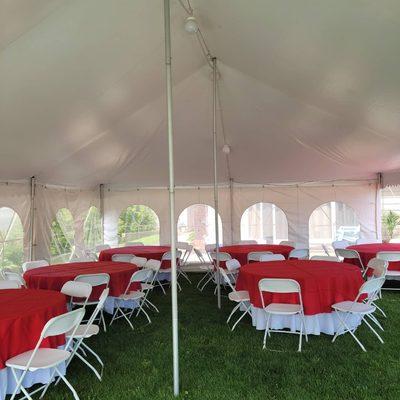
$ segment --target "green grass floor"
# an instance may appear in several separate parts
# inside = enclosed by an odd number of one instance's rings
[[[364,354],[350,335],[342,336],[332,345],[330,335],[310,336],[308,344],[304,344],[302,353],[297,353],[297,335],[273,334],[267,345],[269,349],[262,351],[263,332],[254,330],[247,316],[232,333],[225,322],[233,305],[224,297],[222,310],[218,310],[211,286],[201,294],[195,287],[199,274],[190,274],[194,284],[190,285],[183,283],[183,289],[179,296],[179,314],[181,399],[333,399],[400,399],[400,344],[399,340],[400,322],[400,292],[385,292],[381,304],[389,316],[383,322],[385,329],[383,336],[385,344],[381,344],[365,326],[357,330],[357,334],[369,351]],[[99,382],[91,372],[76,358],[68,370],[68,377],[82,399],[172,399],[172,362],[170,296],[156,291],[151,298],[160,310],[160,314],[152,314],[153,323],[147,326],[143,317],[134,320],[135,330],[131,330],[125,321],[119,320],[103,333],[87,342],[101,355],[106,364],[103,381]],[[50,387],[46,399],[72,399],[71,394],[63,384]]]

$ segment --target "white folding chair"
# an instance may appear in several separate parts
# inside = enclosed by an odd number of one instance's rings
[[[330,256],[330,252],[327,245],[325,244],[321,244],[321,246],[327,256]]]
[[[184,242],[177,242],[177,249],[181,251],[181,256],[178,269],[178,274],[177,279],[181,274],[191,285],[191,282],[187,274],[182,268],[185,264],[186,265],[191,254],[193,249],[193,246],[188,243]]]
[[[376,336],[381,343],[384,343],[380,336],[367,320],[365,316],[369,316],[376,324],[376,319],[373,315],[377,307],[373,303],[377,296],[386,278],[382,277],[380,278],[372,279],[367,281],[361,286],[357,295],[354,301],[344,301],[331,305],[336,314],[340,323],[340,326],[332,340],[333,343],[338,336],[349,332],[364,352],[366,350],[360,340],[356,337],[355,332],[358,326],[355,328],[350,328],[347,323],[348,319],[350,315],[357,315],[361,318],[360,325],[364,322]],[[358,302],[361,295],[367,295],[367,299],[366,302]],[[345,317],[343,319],[341,313],[345,313]]]
[[[238,309],[239,311],[242,305],[243,307],[243,312],[241,316],[237,320],[234,324],[231,329],[233,331],[237,325],[247,313],[252,317],[251,310],[251,306],[249,292],[244,290],[245,291],[237,291],[231,282],[229,277],[224,269],[220,267],[219,270],[224,282],[230,287],[232,291],[228,295],[229,300],[238,303],[233,309],[230,314],[226,322],[229,324],[231,318]]]
[[[213,279],[216,286],[214,291],[214,295],[215,294],[217,290],[217,286],[218,280],[217,282],[218,277],[217,276],[218,272],[217,267],[217,252],[214,251],[209,253],[211,259],[213,263],[214,268]],[[225,252],[220,252],[218,253],[219,265],[224,262],[226,265],[226,261],[228,261],[232,259],[231,255],[229,253]],[[220,284],[226,285],[223,279],[222,282],[220,280]]]
[[[141,312],[144,313],[149,323],[151,323],[151,319],[143,307],[148,292],[140,291],[142,290],[135,291],[131,291],[130,287],[132,283],[139,283],[150,280],[154,272],[150,269],[145,268],[145,269],[140,270],[133,273],[127,286],[125,292],[116,299],[116,305],[115,309],[110,325],[117,319],[121,318],[125,318],[125,319],[133,330],[133,326],[130,319],[134,311],[135,311],[133,307],[128,316],[121,308],[118,300],[125,301],[130,301],[137,302],[139,309],[137,315]]]
[[[249,245],[258,244],[257,240],[241,240],[237,242],[237,244],[242,245]]]
[[[199,281],[197,285],[197,290],[198,288],[201,292],[213,278],[213,265],[210,264],[210,261],[206,261],[200,249],[195,248],[193,249],[195,253],[202,265],[200,265],[200,269],[205,272],[203,276]],[[207,258],[209,258],[208,255],[207,253]]]
[[[80,324],[74,333],[70,331],[66,333],[68,341],[72,335],[72,347],[74,351],[72,357],[68,358],[67,367],[75,355],[91,369],[99,380],[101,381],[104,367],[104,364],[99,355],[85,343],[85,340],[98,334],[100,330],[99,326],[93,323],[99,314],[104,309],[104,304],[109,294],[109,288],[105,288],[99,298],[99,301],[86,324]],[[92,354],[101,366],[100,372],[86,359],[86,351]],[[83,351],[79,352],[81,347]]]
[[[144,246],[144,243],[142,242],[137,241],[133,242],[126,242],[126,244],[124,245],[129,246]]]
[[[17,394],[21,390],[27,399],[32,400],[31,395],[42,390],[42,397],[45,394],[55,375],[58,374],[71,391],[75,399],[80,400],[74,388],[66,378],[59,370],[59,366],[70,358],[73,353],[69,350],[76,330],[83,318],[85,312],[84,307],[76,310],[60,315],[49,320],[44,327],[34,349],[25,352],[11,358],[6,361],[6,366],[10,368],[16,383],[13,393],[10,400],[14,400]],[[48,369],[49,368],[55,368],[49,383],[29,393],[22,385],[27,373],[40,370]],[[72,331],[66,345],[65,349],[41,348],[42,343],[46,338],[63,334]],[[19,378],[17,375],[16,370],[23,371]]]
[[[92,287],[104,286],[104,288],[108,288],[110,280],[110,275],[106,273],[100,273],[96,274],[84,274],[76,276],[74,280],[76,282],[82,282],[89,283]],[[103,310],[101,310],[98,318],[102,321],[104,330],[106,333],[106,325]],[[86,302],[86,305],[97,305],[100,300],[91,300]],[[72,301],[72,305],[81,305],[82,307],[82,302]]]
[[[133,256],[130,262],[133,264],[134,264],[139,268],[144,268],[147,262],[147,259],[143,257],[141,257]]]
[[[165,253],[164,253],[161,259],[161,267],[162,266],[164,262],[171,262],[172,260],[172,253],[173,252],[169,251]],[[177,276],[178,278],[181,273],[180,272],[180,264],[179,262],[182,256],[182,252],[180,250],[176,250],[176,257],[177,261],[176,265],[177,269]],[[162,268],[162,272],[165,273],[171,273],[171,268]],[[167,294],[166,293],[163,287],[164,286],[158,279],[158,284],[161,285],[164,294]],[[177,285],[180,291],[181,291],[181,287],[178,281],[177,280]],[[160,270],[159,273],[161,272],[161,268],[160,266]],[[170,285],[170,282],[167,284]],[[190,280],[189,281],[191,284]]]
[[[372,269],[372,276],[367,279],[383,278],[387,279],[386,278],[389,262],[385,260],[376,258],[372,258],[368,263],[366,270]],[[385,313],[381,307],[377,305],[375,301],[379,300],[382,296],[381,295],[381,289],[377,294],[377,295],[376,299],[372,300],[372,303],[382,315],[382,316],[386,318],[386,314]]]
[[[26,283],[23,277],[20,273],[11,271],[3,271],[3,275],[5,280],[10,281],[15,281],[19,283],[20,285],[21,286],[26,287]]]
[[[288,240],[284,240],[280,242],[279,245],[283,245],[290,246],[294,248],[296,247],[296,242]]]
[[[366,272],[366,271],[365,267],[360,257],[359,253],[355,250],[337,248],[339,249],[335,249],[335,253],[337,257],[343,261],[345,260],[343,259],[352,259],[357,260],[361,269],[363,273],[364,276]]]
[[[277,332],[295,334],[299,334],[299,340],[298,351],[301,352],[302,344],[302,336],[305,335],[306,341],[308,340],[306,329],[304,311],[300,284],[296,280],[290,279],[285,279],[265,278],[260,280],[258,285],[263,309],[264,309],[267,319],[263,342],[263,349],[266,349],[266,341],[267,335],[270,336],[270,332]],[[293,332],[289,330],[273,330],[269,328],[271,315],[290,316],[300,315],[300,331]],[[265,306],[264,293],[297,293],[299,298],[299,304],[271,303]]]
[[[136,256],[132,254],[113,254],[111,258],[111,261],[116,262],[121,262],[132,263],[132,258]]]
[[[377,239],[367,238],[360,238],[356,240],[356,244],[358,245],[363,244],[377,244],[382,243],[382,241]]]
[[[0,280],[0,290],[7,289],[19,289],[21,288],[21,284],[17,281],[13,280]]]
[[[25,272],[29,270],[42,267],[49,266],[49,265],[48,261],[44,260],[38,260],[36,261],[31,261],[25,262],[22,264],[22,268],[23,272]]]
[[[206,244],[205,246],[205,250],[208,257],[210,263],[213,263],[213,261],[210,255],[210,253],[215,251],[216,247],[216,244],[214,243],[210,244]]]
[[[236,259],[230,259],[225,262],[227,273],[230,277],[232,281],[232,282],[236,283],[237,277],[238,274],[241,266],[240,262]]]
[[[256,252],[252,252],[248,253],[247,257],[247,261],[248,263],[252,261],[259,262],[261,261],[261,257],[264,255],[274,254],[272,252],[268,251],[258,251]]]
[[[334,250],[339,249],[346,249],[350,244],[351,243],[346,240],[337,240],[332,242],[332,246]]]
[[[265,254],[260,257],[260,262],[278,261],[282,261],[286,259],[285,258],[282,254]]]
[[[292,259],[307,260],[309,259],[309,249],[294,249],[290,251],[288,259]]]
[[[310,260],[330,261],[331,262],[340,262],[340,259],[338,257],[334,256],[323,256],[315,255],[310,258]]]
[[[160,283],[159,278],[158,276],[160,271],[161,265],[161,261],[152,259],[149,259],[146,263],[144,267],[145,269],[149,269],[153,271],[153,276],[151,281],[152,289],[156,287],[160,287],[164,294],[165,295],[166,293],[161,282]]]
[[[72,308],[73,302],[75,298],[79,299],[79,304],[83,307],[85,307],[87,303],[92,292],[92,286],[86,282],[68,281],[61,287],[61,293],[65,294],[65,295],[70,297],[70,302],[69,307]]]
[[[384,260],[388,262],[388,267],[390,266],[390,262],[400,262],[400,251],[382,251],[377,253],[376,257],[381,260]],[[386,276],[385,274],[387,280],[400,280],[400,271],[393,270],[387,269],[386,274]],[[382,290],[396,290],[396,291],[400,290],[400,288],[382,288]]]

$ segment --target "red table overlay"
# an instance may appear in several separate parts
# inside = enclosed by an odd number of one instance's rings
[[[251,245],[236,245],[226,246],[220,247],[220,251],[230,254],[232,258],[237,259],[241,265],[247,264],[247,257],[250,252],[258,252],[267,251],[271,252],[275,254],[282,254],[287,259],[289,256],[290,251],[294,249],[293,247],[285,245],[261,244],[255,244]]]
[[[383,251],[400,251],[400,244],[396,243],[379,243],[377,244],[367,244],[353,245],[346,248],[349,249],[356,250],[359,254],[365,268],[366,268],[368,263],[372,258],[376,257],[377,253]],[[388,269],[393,270],[400,271],[400,262],[390,262]],[[345,259],[345,262],[348,262],[357,265],[357,260],[349,260]]]
[[[24,277],[29,288],[42,289],[48,289],[60,291],[64,283],[73,280],[77,275],[87,274],[106,273],[110,275],[110,281],[109,285],[110,291],[110,296],[117,297],[124,293],[129,280],[134,272],[139,268],[135,265],[130,263],[105,261],[103,262],[80,262],[52,265],[33,269],[25,272]],[[91,298],[98,298],[102,290],[102,287],[94,287]],[[140,289],[140,284],[132,284],[132,290],[136,290]]]
[[[34,348],[39,338],[44,325],[52,318],[67,312],[66,303],[66,297],[62,294],[57,292],[45,290],[17,289],[10,290],[0,290],[0,369],[5,368],[5,362],[10,358]],[[41,347],[54,348],[65,344],[65,337],[61,334],[60,336],[50,337],[44,340]]]
[[[325,261],[295,260],[287,260],[283,261],[277,261],[247,264],[241,267],[236,286],[236,290],[245,290],[249,291],[251,303],[255,307],[262,308],[262,304],[257,283],[264,278],[279,278],[294,279],[300,284],[305,314],[312,315],[332,312],[332,304],[343,301],[350,300],[354,300],[360,287],[364,282],[359,268],[350,264]],[[294,293],[292,294],[276,294],[264,293],[265,306],[271,302],[284,303],[298,303],[298,295]]]
[[[111,261],[113,254],[130,254],[134,255],[138,257],[143,257],[147,259],[153,259],[161,261],[163,254],[171,250],[171,246],[128,246],[124,247],[114,248],[104,250],[100,252],[99,257],[99,261]],[[170,261],[162,262],[161,269],[165,269],[170,268]]]

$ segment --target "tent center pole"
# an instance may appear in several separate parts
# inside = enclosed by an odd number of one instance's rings
[[[35,206],[36,184],[36,179],[33,175],[30,180],[30,187],[31,191],[30,202],[30,227],[29,241],[30,239],[29,248],[29,261],[33,261],[35,257]]]
[[[171,253],[171,286],[172,308],[172,326],[173,348],[173,389],[175,397],[179,395],[179,354],[178,331],[178,316],[177,281],[176,248],[175,209],[175,194],[174,171],[174,152],[172,110],[172,82],[171,59],[170,13],[170,0],[164,0],[164,18],[165,40],[165,58],[166,78],[167,112],[168,149],[169,171],[169,197]]]

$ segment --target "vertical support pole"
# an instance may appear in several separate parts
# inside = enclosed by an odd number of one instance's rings
[[[36,179],[33,175],[30,180],[31,197],[30,198],[30,232],[29,255],[29,259],[30,261],[34,260],[35,256],[35,210],[36,212],[35,206],[36,184]]]
[[[234,217],[234,198],[233,187],[234,181],[233,183],[233,178],[230,178],[230,183],[229,187],[230,193],[230,217],[231,235],[231,242],[233,245],[234,241],[234,227],[233,225],[234,221],[233,215]]]
[[[172,308],[172,326],[173,348],[173,389],[175,397],[179,395],[179,354],[178,331],[178,310],[177,287],[176,245],[175,203],[174,163],[174,152],[172,110],[172,82],[171,59],[170,13],[170,0],[164,0],[164,18],[165,40],[165,55],[166,77],[167,116],[169,168],[169,190],[170,224],[171,254],[171,286]]]
[[[104,245],[104,242],[104,200],[104,184],[100,184],[99,187],[99,201],[100,211],[101,223],[102,237],[102,241]]]
[[[216,248],[216,268],[218,308],[221,309],[221,291],[220,276],[219,267],[220,263],[219,256],[219,249],[220,245],[219,240],[219,223],[218,219],[219,213],[218,185],[217,166],[217,114],[217,109],[216,111],[217,103],[217,61],[216,57],[212,57],[213,73],[213,152],[214,174],[214,197],[215,219],[215,226]]]

